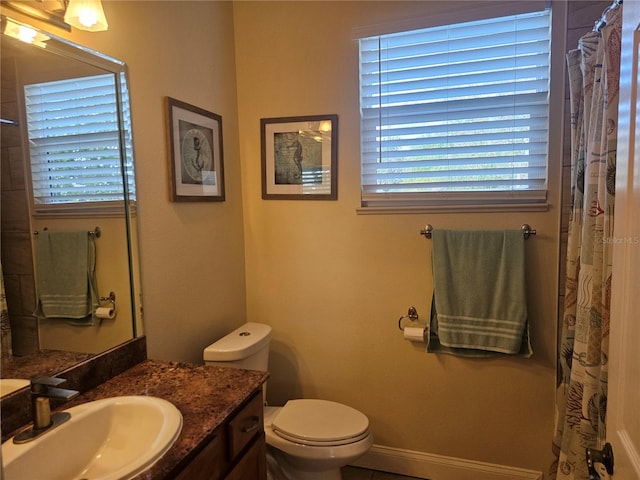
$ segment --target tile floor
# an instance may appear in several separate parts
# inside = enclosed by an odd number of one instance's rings
[[[415,477],[411,477],[376,471],[369,470],[355,467],[347,466],[342,469],[343,480],[420,480]]]

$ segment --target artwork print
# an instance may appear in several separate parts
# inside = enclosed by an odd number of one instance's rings
[[[320,132],[310,131],[306,132],[286,132],[274,134],[274,178],[275,184],[282,185],[290,184],[299,185],[306,183],[322,183],[322,143],[318,140],[322,137]]]
[[[215,185],[216,180],[212,149],[213,141],[213,133],[212,129],[193,124],[187,121],[179,120],[179,136],[181,140],[181,165],[182,171],[181,180],[183,184],[208,185]]]
[[[216,114],[171,98],[167,96],[167,122],[171,160],[170,165],[172,182],[171,187],[172,201],[225,201],[224,184],[222,134],[222,118]]]
[[[318,116],[269,118],[261,119],[262,199],[275,199],[336,200],[337,193],[337,115],[316,115]]]

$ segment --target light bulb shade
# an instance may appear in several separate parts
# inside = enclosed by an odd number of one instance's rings
[[[70,0],[65,13],[64,20],[67,24],[79,29],[93,32],[100,31],[104,31],[108,29],[108,24],[102,7],[101,0]]]

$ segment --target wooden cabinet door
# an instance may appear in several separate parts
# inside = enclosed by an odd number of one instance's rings
[[[263,431],[263,414],[264,410],[262,393],[258,392],[241,411],[230,420],[228,424],[229,450],[229,458],[233,459],[237,457],[249,442],[253,439],[255,435]]]
[[[226,478],[226,480],[266,480],[266,446],[264,432],[256,438],[254,443]]]
[[[176,478],[176,480],[220,480],[227,469],[229,465],[226,452],[226,437],[224,433],[224,428],[220,428],[215,434],[210,442],[195,458]]]

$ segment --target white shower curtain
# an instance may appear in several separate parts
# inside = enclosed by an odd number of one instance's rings
[[[566,288],[559,359],[559,378],[556,396],[556,429],[553,445],[558,460],[552,467],[551,477],[560,480],[589,480],[584,453],[586,447],[602,449],[605,439],[612,254],[614,199],[617,135],[617,124],[621,27],[621,6],[607,11],[606,24],[599,32],[591,32],[580,39],[579,48],[567,54],[571,103],[572,205],[568,236]]]

